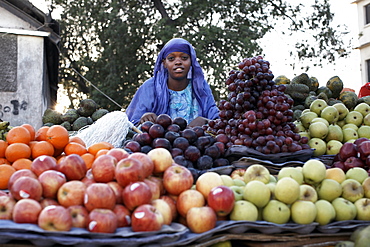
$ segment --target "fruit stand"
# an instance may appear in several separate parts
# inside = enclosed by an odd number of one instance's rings
[[[223,244],[227,246],[333,246],[342,241],[364,242],[370,228],[370,180],[369,176],[370,154],[370,141],[367,136],[370,126],[370,108],[367,97],[359,99],[349,92],[340,92],[344,85],[337,76],[330,79],[326,88],[320,88],[314,79],[302,74],[288,83],[287,78],[278,77],[275,83],[267,61],[260,56],[244,59],[235,70],[231,71],[226,83],[229,92],[227,99],[219,101],[220,119],[211,120],[204,126],[188,127],[185,118],[172,118],[166,114],[158,115],[156,122],[145,122],[138,129],[128,130],[125,138],[113,144],[103,140],[87,144],[81,134],[105,123],[114,114],[101,109],[91,100],[84,100],[78,109],[61,114],[48,109],[43,118],[44,126],[37,130],[28,124],[12,127],[5,121],[1,123],[0,158],[0,207],[0,244],[7,246],[123,246],[215,246]],[[309,91],[318,91],[316,99]]]

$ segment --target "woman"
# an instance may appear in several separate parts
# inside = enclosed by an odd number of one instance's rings
[[[169,114],[173,120],[176,117],[182,117],[186,119],[190,126],[200,126],[207,123],[209,119],[213,119],[218,118],[219,111],[215,103],[210,87],[206,81],[202,70],[196,58],[196,52],[189,42],[180,38],[174,38],[167,43],[160,52],[156,61],[154,71],[154,75],[140,86],[126,111],[129,119],[133,124],[140,124],[146,121],[150,121],[155,122],[157,116],[161,114]]]

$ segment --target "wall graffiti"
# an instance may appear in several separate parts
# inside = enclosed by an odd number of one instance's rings
[[[20,113],[20,111],[26,111],[27,109],[28,104],[26,101],[22,100],[21,102],[18,100],[11,100],[9,104],[6,105],[0,104],[0,119],[4,117],[4,115],[8,114],[19,115]]]

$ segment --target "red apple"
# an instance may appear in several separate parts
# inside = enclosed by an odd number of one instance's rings
[[[38,176],[42,173],[47,170],[56,170],[57,168],[57,162],[55,158],[51,156],[46,155],[43,155],[39,156],[32,161],[30,169],[33,172]]]
[[[357,146],[356,144],[349,142],[347,142],[343,144],[341,148],[340,147],[339,155],[342,161],[345,161],[347,158],[352,157],[358,157],[358,153]]]
[[[8,183],[8,189],[10,190],[15,180],[16,180],[21,177],[27,176],[33,178],[37,178],[36,174],[30,170],[28,169],[22,169],[15,171],[10,177]]]
[[[152,175],[154,168],[154,164],[151,158],[147,154],[140,152],[135,152],[137,153],[133,153],[128,157],[133,158],[139,160],[143,163],[145,174],[144,176],[147,177],[151,175]]]
[[[127,186],[129,183],[139,181],[143,181],[145,177],[145,174],[143,164],[140,160],[134,159],[129,157],[119,161],[116,166],[115,174],[116,180],[119,184],[123,187]]]
[[[91,167],[86,173],[85,177],[80,180],[87,186],[85,187],[87,187],[93,183],[97,182],[95,181],[93,176],[92,174]]]
[[[353,143],[357,146],[359,146],[362,142],[369,141],[369,139],[365,137],[363,137],[356,139]]]
[[[86,186],[82,181],[76,180],[70,180],[72,181],[68,181],[61,186],[58,191],[57,195],[57,199],[60,204],[61,205],[67,208],[68,207],[74,205],[83,205]]]
[[[116,204],[113,210],[114,213],[116,214],[118,223],[118,227],[125,227],[130,226],[131,222],[131,213],[124,205],[120,204]]]
[[[152,200],[159,199],[160,195],[161,197],[160,189],[159,185],[155,182],[146,178],[143,182],[147,184],[151,190],[152,194]]]
[[[164,195],[166,192],[164,188],[163,182],[163,178],[162,177],[154,176],[150,176],[146,178],[156,183],[158,186],[160,190],[160,195]]]
[[[117,162],[121,160],[122,159],[126,158],[130,155],[125,149],[121,148],[114,148],[110,149],[107,153],[107,155],[110,155],[116,158]]]
[[[40,202],[43,191],[42,190],[42,186],[38,179],[26,176],[25,177],[21,177],[16,180],[15,181],[10,189],[10,191],[12,195],[15,200],[19,200],[24,198],[33,199]]]
[[[172,218],[173,220],[176,219],[178,214],[176,206],[176,201],[174,199],[167,195],[163,195],[159,198],[162,199],[167,202],[170,207],[171,213],[172,214]]]
[[[111,181],[111,182],[106,183],[110,186],[114,193],[116,198],[116,204],[121,204],[123,202],[122,197],[122,195],[123,187],[120,185],[115,181]]]
[[[48,198],[43,198],[42,200],[41,198],[40,204],[42,208],[44,208],[51,205],[60,205],[58,201],[56,199]]]
[[[337,167],[343,170],[343,171],[347,171],[346,167],[345,166],[344,161],[336,161],[332,163],[331,167]]]
[[[80,155],[75,154],[71,154],[64,157],[57,166],[57,170],[58,170],[66,175],[67,180],[81,180],[86,175],[87,169],[86,165],[84,161],[81,157]]]
[[[222,185],[221,186],[217,186],[212,189],[209,194],[207,200],[207,205],[213,209],[219,217],[220,216],[225,216],[227,215],[233,210],[234,206],[235,198],[233,190],[226,186]]]
[[[165,190],[169,193],[173,195],[178,195],[182,192],[191,188],[193,184],[194,180],[192,174],[186,167],[178,165],[174,165],[169,167],[164,171],[163,178],[163,183]]]
[[[47,170],[45,171],[39,175],[38,179],[40,182],[42,186],[43,196],[45,198],[57,198],[57,193],[60,187],[67,181],[65,175],[62,173],[58,171],[54,170]]]
[[[231,178],[234,179],[238,179],[244,181],[244,174],[246,170],[247,169],[241,168],[237,168],[239,169],[236,169],[233,171],[232,172],[230,175]]]
[[[361,158],[364,162],[366,159],[370,154],[370,141],[364,141],[362,142],[357,147],[357,149],[359,154],[360,160]]]
[[[168,167],[172,166],[173,160],[170,151],[164,148],[155,148],[151,150],[150,150],[147,155],[150,157],[153,162],[154,166],[153,171],[154,174],[163,173]]]
[[[37,224],[38,220],[38,217],[42,209],[42,208],[39,202],[33,199],[29,199],[25,198],[27,199],[22,199],[16,202],[13,209],[13,221],[17,223],[30,223]]]
[[[9,196],[9,195],[6,191],[0,190],[0,196]]]
[[[115,176],[115,171],[117,162],[116,158],[112,156],[107,154],[104,154],[99,156],[92,162],[91,172],[95,181],[98,182],[106,183],[114,180]]]
[[[166,225],[171,225],[173,218],[172,219],[172,214],[170,206],[165,200],[161,199],[154,199],[156,200],[152,200],[151,205],[152,205],[162,214],[163,218],[163,224]]]
[[[158,231],[162,228],[163,222],[163,217],[160,211],[156,209],[153,205],[148,204],[145,204],[141,205],[135,209],[131,216],[131,225],[132,231],[136,232],[149,231]]]
[[[72,218],[70,214],[66,208],[62,206],[55,205],[51,205],[44,208],[43,208],[39,215],[38,220],[38,226],[43,229],[49,231],[68,231],[71,229],[72,225]]]
[[[109,185],[105,183],[94,183],[87,187],[85,192],[84,201],[84,205],[89,212],[96,208],[108,209],[113,210],[113,209],[116,204],[116,197],[113,191]]]
[[[87,226],[88,231],[92,232],[107,233],[113,233],[116,231],[118,223],[116,214],[111,210],[109,209],[96,208],[89,213],[88,228]]]
[[[189,190],[183,191],[178,197],[176,204],[177,211],[181,216],[186,217],[186,215],[189,209],[195,207],[200,207],[205,206],[206,202],[205,198],[204,198],[203,194],[196,190],[190,189]]]
[[[345,169],[346,171],[354,167],[362,167],[362,168],[364,167],[364,163],[360,158],[354,157],[351,157],[347,158],[344,162]]]
[[[12,220],[12,216],[14,205],[15,207],[16,202],[13,198],[7,195],[0,195],[0,220]]]
[[[202,206],[204,207],[194,207],[190,209],[189,210],[186,215],[186,223],[189,229],[194,233],[202,233],[211,230],[216,226],[217,220],[217,216],[215,212],[212,208],[207,206]]]
[[[148,204],[151,202],[152,194],[151,190],[147,184],[143,182],[140,181],[138,182],[131,183],[125,187],[124,188],[122,194],[123,204],[131,211],[133,210],[137,207],[143,204]]]
[[[67,208],[70,215],[71,215],[72,221],[72,226],[75,227],[82,228],[86,228],[87,226],[89,214],[87,210],[84,206],[80,205],[72,205]]]

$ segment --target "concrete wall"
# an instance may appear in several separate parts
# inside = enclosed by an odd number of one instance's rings
[[[46,108],[47,102],[44,95],[47,95],[47,84],[45,72],[44,44],[44,40],[47,33],[36,31],[27,23],[10,13],[4,9],[0,8],[0,35],[2,39],[6,41],[13,40],[12,44],[4,42],[2,47],[0,43],[0,48],[7,56],[2,56],[0,51],[0,64],[4,65],[2,71],[0,67],[0,119],[10,121],[11,126],[16,126],[25,123],[31,124],[37,129],[42,126],[42,115]],[[16,64],[16,71],[11,71],[15,66],[10,65]],[[9,49],[5,46],[9,44]],[[9,68],[5,69],[9,64]]]

